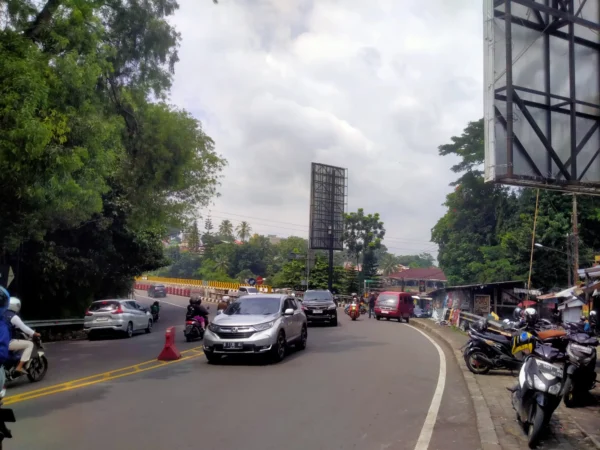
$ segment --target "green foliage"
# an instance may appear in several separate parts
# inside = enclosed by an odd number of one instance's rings
[[[469,123],[462,136],[452,138],[452,143],[438,147],[441,155],[458,155],[462,160],[451,169],[462,174],[456,183],[456,189],[446,197],[447,212],[432,229],[432,241],[439,245],[438,262],[451,283],[455,285],[513,280],[528,280],[536,191],[532,189],[510,189],[500,185],[484,182],[480,166],[484,160],[483,120]],[[571,230],[571,197],[556,192],[540,190],[536,242],[559,252],[535,247],[532,280],[533,287],[548,288],[566,286],[569,263],[564,253],[567,251],[567,235]],[[593,258],[593,248],[600,249],[600,205],[594,197],[579,197],[580,247],[580,267],[589,266]]]
[[[195,210],[216,195],[219,175],[226,162],[214,151],[214,143],[203,131],[200,123],[187,112],[167,104],[180,36],[169,22],[178,5],[174,0],[100,0],[92,3],[75,0],[49,0],[40,4],[23,0],[8,1],[0,34],[0,194],[0,204],[5,212],[0,219],[0,233],[4,260],[18,271],[10,291],[24,298],[24,314],[80,315],[90,299],[128,294],[133,277],[165,265],[162,239],[187,222]],[[170,270],[186,275],[194,257],[172,251],[166,253],[173,263]]]
[[[372,251],[376,250],[381,247],[382,241],[385,235],[385,229],[378,213],[365,215],[364,211],[361,207],[356,213],[353,212],[345,215],[345,228],[343,238],[345,244],[348,250],[349,255],[353,256],[358,264],[361,255],[367,250]]]

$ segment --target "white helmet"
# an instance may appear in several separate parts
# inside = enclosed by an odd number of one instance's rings
[[[11,297],[10,300],[9,304],[8,309],[15,312],[15,313],[19,313],[21,308],[21,302],[19,298],[15,297]]]
[[[230,297],[226,295],[222,297],[222,301],[227,302],[231,301],[230,300]]]

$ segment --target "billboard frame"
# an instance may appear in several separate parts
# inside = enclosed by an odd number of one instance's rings
[[[578,157],[586,145],[599,140],[590,141],[600,130],[600,97],[593,102],[578,99],[576,88],[576,45],[594,51],[600,62],[600,40],[595,42],[576,34],[576,26],[585,27],[600,34],[600,20],[594,22],[579,16],[588,0],[576,4],[573,0],[484,0],[485,66],[485,113],[486,181],[493,181],[505,184],[600,195],[600,180],[589,182],[583,180],[594,162],[600,168],[600,148],[593,147],[593,153],[587,163],[579,164]],[[513,67],[522,54],[515,59],[513,33],[523,29],[539,33],[543,39],[541,64],[544,75],[544,89],[537,89],[517,84],[513,77]],[[553,89],[551,77],[553,65],[561,63],[551,60],[551,38],[566,41],[568,49],[568,95],[561,95]],[[553,139],[552,114],[569,115],[569,139],[566,159],[560,157]],[[540,143],[545,153],[544,164],[536,163],[526,143],[521,142],[514,130],[514,123],[522,118]],[[504,35],[505,69],[503,74],[504,86],[499,86],[494,67],[494,56],[496,41],[494,28],[498,19],[504,23]],[[499,123],[506,136],[506,173],[499,174],[496,165],[499,150],[496,146],[496,127]],[[519,157],[528,167],[528,174],[515,173],[515,156]],[[582,119],[591,122],[591,127],[578,138],[577,131]],[[529,8],[531,14],[524,18],[514,11],[515,4],[519,8]],[[506,103],[506,111],[504,115],[497,106],[497,101]],[[533,114],[545,115],[543,124],[537,122]],[[595,110],[594,114],[583,112],[583,108]],[[542,97],[540,101],[531,100],[533,96]],[[600,91],[600,81],[596,88]],[[561,41],[552,41],[554,45]],[[523,54],[529,49],[525,47]]]
[[[347,211],[348,169],[312,162],[311,168],[310,222],[309,227],[309,250],[343,250],[343,239],[345,216]],[[328,233],[331,226],[332,234]]]

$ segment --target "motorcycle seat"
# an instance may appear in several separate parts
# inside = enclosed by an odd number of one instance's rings
[[[502,344],[511,342],[509,341],[511,340],[507,337],[499,334],[485,332],[480,334],[485,338]]]
[[[543,330],[538,332],[537,333],[537,337],[542,340],[544,340],[562,337],[566,335],[566,331],[562,330]]]

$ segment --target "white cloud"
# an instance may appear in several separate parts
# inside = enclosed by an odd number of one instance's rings
[[[349,168],[349,209],[381,213],[390,239],[386,243],[396,254],[436,250],[430,242],[430,230],[444,211],[443,202],[455,175],[448,169],[455,161],[437,155],[437,147],[461,132],[468,122],[482,117],[482,58],[483,54],[481,5],[469,0],[373,0],[221,0],[218,6],[207,0],[183,0],[174,21],[183,38],[171,101],[191,111],[215,140],[218,150],[229,160],[219,198],[213,208],[214,222],[226,217],[235,221],[248,218],[256,232],[307,235],[308,223],[310,163],[315,161]]]

